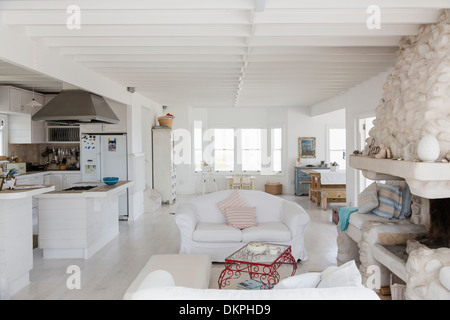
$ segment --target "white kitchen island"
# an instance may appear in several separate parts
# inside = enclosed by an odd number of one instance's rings
[[[74,186],[95,186],[91,190],[55,191],[37,196],[39,211],[39,246],[43,251],[43,257],[51,259],[77,258],[88,259],[119,234],[119,196],[129,187],[133,185],[133,181],[119,181],[116,185],[109,186],[102,183],[78,183]]]
[[[24,287],[29,284],[29,272],[33,267],[33,256],[32,203],[32,197],[54,190],[54,186],[16,186],[22,189],[4,190],[0,191],[0,299],[8,299],[14,294]]]

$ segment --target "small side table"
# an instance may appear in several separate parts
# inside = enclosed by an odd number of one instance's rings
[[[273,244],[268,244],[265,252],[261,254],[252,254],[247,248],[248,244],[247,244],[225,259],[225,268],[221,273],[218,280],[218,287],[221,289],[230,284],[230,280],[239,278],[242,273],[248,273],[251,279],[261,282],[265,289],[269,289],[280,281],[280,276],[277,271],[282,264],[287,263],[292,263],[293,269],[291,275],[294,275],[297,269],[297,264],[291,253],[291,246],[287,245]],[[276,250],[276,254],[271,254],[270,249]]]

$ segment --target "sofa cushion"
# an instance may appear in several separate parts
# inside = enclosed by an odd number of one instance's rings
[[[240,229],[244,229],[249,227],[256,226],[256,217],[255,213],[256,207],[226,207],[225,210],[225,214],[228,225],[232,227]]]
[[[260,223],[256,226],[248,228],[242,230],[242,242],[260,241],[275,242],[279,241],[283,242],[292,240],[292,236],[287,226],[281,222],[268,222],[264,223]]]
[[[391,185],[381,183],[377,183],[377,188],[379,203],[379,205],[370,212],[381,217],[389,219],[394,218],[398,218],[400,214],[402,205],[402,195],[399,187]]]
[[[223,214],[225,215],[225,212],[226,208],[233,207],[246,207],[248,206],[246,202],[239,192],[238,189],[231,194],[231,196],[224,200],[218,203],[217,205]]]
[[[242,234],[241,230],[227,225],[226,224],[203,222],[199,222],[196,227],[193,233],[193,240],[200,242],[214,242],[218,243],[225,242],[242,242]]]
[[[281,221],[281,216],[283,199],[277,196],[272,195],[262,191],[248,190],[241,190],[240,193],[249,207],[256,207],[256,223],[262,223],[276,221]]]
[[[366,188],[358,195],[358,212],[363,213],[368,213],[379,205],[376,182],[374,182]]]
[[[404,181],[388,180],[390,181],[386,181],[386,184],[397,186],[399,187],[402,194],[402,205],[399,217],[397,218],[401,219],[404,219],[410,215],[411,213],[411,205],[412,195],[409,187],[407,183]]]

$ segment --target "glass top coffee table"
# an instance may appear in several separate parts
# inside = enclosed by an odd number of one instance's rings
[[[263,289],[270,289],[279,282],[280,276],[277,271],[281,265],[287,262],[292,264],[293,270],[291,275],[295,274],[297,268],[297,264],[291,253],[291,246],[287,245],[276,244],[256,242],[250,242],[225,259],[225,268],[221,273],[218,280],[219,290],[230,284],[230,280],[239,278],[242,273],[248,273],[251,279],[261,282]]]

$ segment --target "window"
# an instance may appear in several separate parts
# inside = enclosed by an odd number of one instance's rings
[[[214,171],[225,172],[234,172],[238,173],[247,172],[261,172],[265,175],[269,175],[282,172],[283,150],[282,151],[283,132],[281,128],[273,128],[269,130],[258,128],[246,128],[242,129],[234,128],[202,128],[202,121],[194,121],[193,130],[193,151],[194,169],[196,173],[202,171],[202,166],[205,161]]]
[[[242,159],[241,157],[242,167],[243,171],[261,171],[261,129],[240,129],[241,143],[241,151]]]
[[[271,129],[271,134],[272,156],[272,170],[275,172],[281,172],[282,170],[282,129],[280,128],[275,128]]]
[[[346,170],[346,130],[341,128],[329,128],[329,159],[330,163],[337,162],[340,170]]]
[[[234,129],[214,129],[214,159],[215,157],[214,166],[216,171],[234,171]]]

